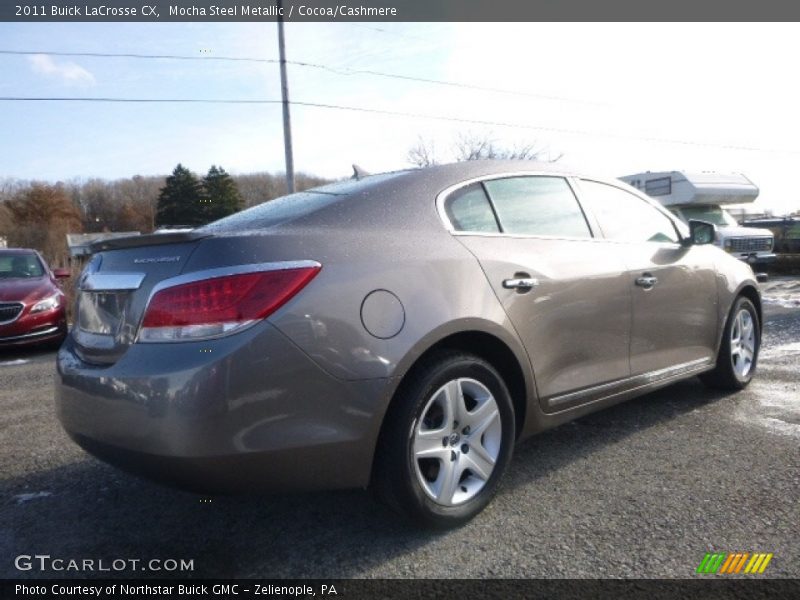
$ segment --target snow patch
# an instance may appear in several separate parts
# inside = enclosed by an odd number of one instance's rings
[[[773,358],[793,355],[796,354],[800,354],[800,342],[793,342],[793,343],[764,347],[759,354],[759,358]]]
[[[734,414],[736,419],[746,423],[764,428],[776,434],[800,438],[800,397],[795,386],[772,382],[759,381],[748,389],[755,392],[753,399],[749,400],[738,407]]]
[[[14,496],[13,498],[18,505],[36,499],[50,496],[53,494],[48,491],[42,491],[38,492],[19,494]]]
[[[25,364],[30,362],[29,360],[25,359],[18,359],[16,360],[7,361],[3,362],[0,362],[0,366],[7,366],[20,365]]]
[[[768,429],[780,434],[787,435],[800,438],[800,424],[786,422],[780,419],[768,417],[762,420],[763,425]]]

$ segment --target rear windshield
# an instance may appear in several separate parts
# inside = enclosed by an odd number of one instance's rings
[[[4,253],[0,252],[0,279],[23,278],[34,278],[44,276],[44,271],[43,266],[36,255],[32,254]]]
[[[341,201],[348,196],[402,175],[404,171],[369,176],[358,180],[347,180],[270,200],[201,227],[198,231],[223,232],[267,228],[292,221],[311,214]]]

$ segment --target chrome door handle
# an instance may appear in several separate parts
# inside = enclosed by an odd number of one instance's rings
[[[529,290],[538,285],[538,280],[533,278],[514,278],[503,280],[502,284],[505,289],[515,289],[525,291]]]
[[[646,289],[652,288],[658,283],[658,279],[656,277],[648,275],[643,275],[635,280],[635,284]]]

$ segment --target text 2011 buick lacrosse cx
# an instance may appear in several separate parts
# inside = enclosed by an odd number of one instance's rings
[[[467,521],[487,505],[508,465],[516,442],[537,432],[695,374],[711,386],[733,390],[745,387],[754,375],[760,343],[761,301],[751,268],[713,246],[714,225],[693,221],[688,228],[661,207],[625,184],[530,162],[477,161],[363,177],[270,201],[190,232],[103,241],[80,279],[75,326],[58,354],[57,411],[64,428],[84,449],[116,465],[167,482],[205,491],[325,489],[372,486],[392,507],[424,524],[447,527]]]

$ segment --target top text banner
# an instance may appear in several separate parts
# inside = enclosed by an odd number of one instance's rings
[[[275,0],[61,0],[0,0],[0,21],[12,22],[63,21],[104,22],[193,21],[226,22],[275,21],[280,14],[286,22],[362,21],[369,22],[442,22],[627,21],[800,21],[800,3],[786,0],[761,0],[757,2],[733,2],[729,0],[392,0],[386,1],[364,0],[285,0],[280,10]]]

